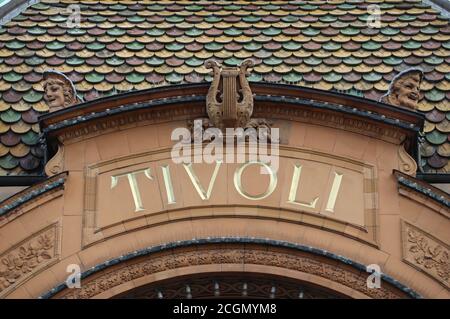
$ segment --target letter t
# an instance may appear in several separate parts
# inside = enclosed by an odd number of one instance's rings
[[[137,174],[144,173],[146,177],[153,181],[150,168],[147,168],[147,169],[135,171],[130,173],[126,173],[118,175],[111,176],[111,189],[113,189],[117,184],[120,177],[127,177],[129,183],[133,198],[135,206],[135,212],[138,212],[144,210],[143,204],[141,198],[139,187],[136,178]]]

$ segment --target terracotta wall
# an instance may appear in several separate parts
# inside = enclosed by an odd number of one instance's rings
[[[15,298],[19,297],[36,298],[67,279],[66,267],[70,264],[79,264],[84,271],[105,261],[145,247],[195,238],[231,236],[267,238],[310,246],[332,252],[363,264],[378,264],[383,272],[427,298],[449,298],[448,260],[441,260],[443,254],[439,254],[425,266],[419,249],[411,246],[412,240],[425,240],[430,248],[449,253],[448,245],[450,241],[448,212],[440,205],[413,192],[408,196],[399,195],[397,181],[392,172],[400,167],[399,146],[375,138],[322,126],[280,120],[273,125],[280,128],[281,140],[280,154],[282,158],[276,190],[264,200],[254,201],[243,198],[234,188],[233,175],[239,164],[224,164],[219,172],[209,200],[202,200],[182,166],[173,164],[170,159],[170,134],[175,127],[184,126],[184,121],[134,127],[87,138],[80,138],[65,144],[64,169],[69,172],[64,189],[41,197],[25,205],[17,212],[10,214],[0,225],[0,259],[18,256],[22,246],[35,255],[35,262],[18,277],[5,284],[7,277],[5,272],[0,284],[2,297]],[[147,168],[152,167],[153,181],[143,174],[137,177],[145,210],[136,212],[132,194],[126,178],[111,189],[111,176]],[[243,187],[253,195],[264,193],[270,177],[258,175],[255,166],[243,174]],[[296,200],[308,204],[319,195],[315,209],[288,202],[293,167],[299,163],[303,166]],[[333,213],[323,211],[336,169],[345,174]],[[170,164],[176,204],[168,204],[161,168],[161,164]],[[193,168],[206,190],[215,165],[198,165]]]

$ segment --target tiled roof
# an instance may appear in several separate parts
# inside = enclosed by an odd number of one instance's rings
[[[206,59],[214,58],[227,65],[236,65],[246,58],[253,58],[256,64],[248,80],[292,84],[342,92],[377,99],[387,90],[389,82],[395,74],[409,67],[421,67],[425,73],[422,89],[425,96],[418,109],[426,114],[425,134],[422,151],[422,165],[426,172],[450,172],[450,32],[449,20],[419,0],[402,1],[398,0],[264,1],[162,1],[103,0],[97,1],[43,0],[27,9],[0,29],[0,175],[21,174],[35,174],[42,170],[42,150],[38,145],[38,115],[49,111],[43,100],[43,90],[40,83],[43,70],[54,69],[64,72],[73,80],[79,93],[86,100],[125,91],[143,89],[164,85],[209,81],[210,77],[203,64]],[[71,4],[80,4],[82,19],[80,28],[68,28],[66,22],[69,14],[67,7]],[[367,6],[378,4],[381,11],[381,28],[371,28],[367,26],[368,13]]]

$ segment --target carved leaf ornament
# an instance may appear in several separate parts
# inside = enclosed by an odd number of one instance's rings
[[[38,237],[36,241],[33,241],[20,247],[7,255],[0,260],[0,289],[2,290],[14,284],[17,280],[33,270],[44,261],[48,260],[52,258],[51,251],[54,247],[54,242],[53,233],[45,233]]]
[[[434,269],[440,278],[441,277],[443,281],[448,281],[450,277],[450,263],[448,251],[445,250],[443,246],[437,245],[430,245],[428,240],[418,232],[413,229],[408,229],[408,241],[410,244],[409,251],[414,254],[414,260],[420,265],[430,270]]]

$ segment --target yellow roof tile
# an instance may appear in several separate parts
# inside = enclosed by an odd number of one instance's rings
[[[353,85],[351,83],[343,82],[340,82],[333,84],[333,86],[336,90],[340,90],[344,91],[352,89]]]
[[[137,90],[141,90],[150,89],[152,86],[152,84],[148,82],[144,81],[136,85],[134,85],[134,88]]]
[[[313,88],[324,90],[331,90],[333,87],[333,85],[325,81],[320,81],[318,82],[313,84]]]
[[[11,130],[16,133],[21,134],[28,132],[31,128],[30,125],[25,123],[21,120],[20,120],[12,125],[11,126]]]
[[[425,121],[424,126],[423,132],[424,131],[426,133],[433,131],[435,128],[435,124],[431,123],[427,121]]]
[[[272,71],[272,67],[268,66],[264,64],[260,64],[260,65],[254,67],[254,71],[260,73],[265,74],[263,73],[268,73]]]
[[[123,50],[115,52],[115,55],[121,58],[129,58],[134,56],[135,54],[135,52],[125,49],[123,49]],[[164,51],[161,51],[157,52],[161,54]]]
[[[154,52],[152,52],[146,49],[142,49],[144,50],[137,51],[135,54],[136,57],[137,55],[137,57],[146,59],[147,58],[152,58],[150,57],[154,56]]]
[[[194,53],[186,50],[184,48],[184,50],[176,52],[175,53],[174,55],[178,58],[182,59],[186,59],[190,58],[194,56]]]
[[[344,51],[338,52],[339,51],[334,52],[338,55],[335,55],[334,53],[321,49],[320,50],[312,52],[312,55],[318,58],[319,58],[323,59],[331,56],[332,55],[343,57],[341,56],[344,55]],[[350,55],[349,53],[348,55]]]
[[[32,106],[31,104],[26,102],[22,100],[17,103],[12,105],[12,108],[17,111],[20,112],[24,112],[30,110]]]
[[[0,156],[5,156],[9,151],[9,147],[5,146],[2,144],[0,144]],[[0,122],[0,133],[6,133],[9,129],[9,125],[7,125],[2,122]],[[4,176],[8,174],[9,172],[2,169],[1,170],[1,174]]]
[[[155,68],[148,66],[150,65],[145,64],[140,66],[139,66],[135,68],[136,71],[140,73],[145,74],[152,72],[154,69]]]
[[[344,64],[341,64],[339,65],[333,69],[336,72],[342,74],[346,74],[351,72],[352,70],[352,68],[351,67]]]
[[[450,91],[450,82],[445,80],[443,81],[441,81],[435,84],[436,88],[440,89],[442,91]]]
[[[289,57],[293,54],[291,51],[282,50],[278,50],[278,51],[273,52],[273,56],[280,58],[285,59]]]
[[[294,66],[293,69],[297,72],[301,73],[302,74],[304,73],[308,73],[312,71],[313,70],[312,67],[309,66],[305,64],[299,64],[301,65]]]
[[[379,90],[380,91],[387,91],[389,86],[389,83],[383,80],[380,81],[374,84],[375,89]]]
[[[9,57],[15,54],[13,53],[15,52],[13,52],[8,49],[1,49],[0,52],[0,57],[2,58]]]
[[[216,57],[221,58],[219,59],[224,59],[229,58],[233,56],[233,53],[225,50],[220,50],[222,51],[215,52],[214,55]]]
[[[254,55],[251,52],[247,51],[240,50],[242,51],[238,51],[233,54],[235,57],[243,59],[250,58]]]
[[[30,151],[30,150],[29,146],[26,145],[21,143],[11,148],[10,147],[10,152],[13,156],[18,157],[23,157],[27,155]]]
[[[292,67],[287,66],[283,64],[282,64],[280,65],[279,65],[273,68],[273,70],[277,73],[284,74],[288,73],[292,71]]]
[[[374,84],[363,81],[361,81],[357,83],[353,86],[358,90],[365,91],[369,90],[373,88],[373,85]]]
[[[0,100],[0,112],[2,112],[7,110],[11,107],[9,103],[7,103],[2,100]]]
[[[95,71],[102,74],[106,74],[110,73],[114,71],[114,68],[107,65],[108,64],[104,64],[98,67],[95,67]]]
[[[96,84],[94,85],[94,89],[100,92],[106,92],[112,90],[114,86],[112,84],[105,82],[101,82],[103,83]]]
[[[443,100],[443,101],[436,103],[435,106],[438,110],[445,112],[449,112],[450,110],[450,103],[448,103],[448,100]]]
[[[213,53],[209,51],[203,50],[197,52],[196,53],[195,51],[194,56],[200,59],[208,59],[212,57],[213,55]],[[197,71],[198,73],[198,70]]]
[[[174,70],[176,73],[183,74],[183,75],[192,73],[194,70],[193,68],[186,65],[182,65],[182,66],[175,68]]]
[[[78,91],[82,92],[86,92],[92,90],[94,85],[84,80],[83,81],[75,85],[77,90]]]
[[[312,55],[312,52],[301,49],[297,51],[295,51],[294,50],[293,55],[300,58],[304,58],[308,57]]]
[[[173,72],[173,68],[166,65],[161,65],[163,66],[160,66],[156,68],[155,69],[156,72],[160,74],[168,74]]]
[[[418,105],[418,110],[426,112],[430,111],[434,109],[434,105],[423,99],[422,100]]]
[[[204,65],[200,65],[202,66],[198,67],[195,69],[197,73],[205,75],[206,74],[210,74],[211,71],[210,70],[205,68]]]

